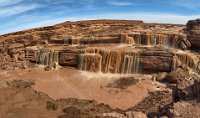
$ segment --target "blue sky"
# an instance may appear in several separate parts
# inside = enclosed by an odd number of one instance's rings
[[[38,27],[51,25],[62,22],[70,20],[71,21],[83,20],[98,19],[129,19],[142,20],[149,23],[172,23],[185,24],[188,20],[193,19],[200,18],[200,4],[199,0],[0,0],[0,34],[3,34],[20,30],[33,28]]]

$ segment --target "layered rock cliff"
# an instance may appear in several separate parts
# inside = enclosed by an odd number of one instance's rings
[[[189,36],[183,32],[184,30],[184,25],[156,24],[146,24],[141,21],[130,21],[122,20],[124,21],[106,20],[97,20],[95,21],[89,21],[67,22],[48,27],[29,30],[8,34],[0,36],[1,54],[1,69],[28,68],[33,63],[56,68],[57,65],[75,67],[81,70],[94,72],[113,73],[121,73],[126,74],[160,72],[170,72],[182,64],[183,64],[198,71],[199,56],[188,52],[180,53],[180,50],[186,50],[190,48],[191,44],[187,39]]]
[[[197,20],[192,20],[188,21],[187,26],[188,39],[192,44],[194,47],[198,48],[200,45],[200,19],[195,19]]]

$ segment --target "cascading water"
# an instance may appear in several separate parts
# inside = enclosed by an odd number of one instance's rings
[[[36,56],[37,58],[36,59],[36,63],[42,65],[46,66],[49,65],[49,51],[47,50],[39,50],[41,51],[37,52]]]
[[[111,53],[108,49],[107,51],[104,51],[101,53],[102,57],[103,58],[101,64],[102,62],[102,70],[100,71],[103,71],[105,73],[109,73],[110,72],[109,67],[110,69],[111,57]]]
[[[99,54],[95,54],[91,53],[92,54],[80,54],[79,57],[79,66],[78,66],[80,70],[87,71],[95,72],[99,72],[101,69],[101,64],[102,58]]]
[[[126,74],[130,74],[139,73],[140,69],[139,68],[139,62],[140,64],[139,58],[139,54],[134,53],[133,55],[125,55],[122,67],[122,73]]]
[[[58,64],[59,58],[58,59],[59,56],[57,51],[52,51],[41,49],[43,50],[41,50],[37,52],[36,53],[36,63],[40,65],[47,66],[53,66],[54,63]]]
[[[81,54],[79,55],[78,56],[78,60],[79,58],[78,65],[79,70],[84,70],[83,63],[84,63],[83,60],[84,56]]]
[[[141,33],[135,33],[131,34],[123,34],[119,35],[121,38],[121,43],[130,44],[131,44],[131,46],[127,46],[121,48],[123,49],[119,51],[118,49],[116,50],[104,49],[100,50],[91,52],[89,51],[81,52],[83,53],[79,55],[79,60],[78,65],[80,70],[95,72],[112,73],[118,73],[129,74],[140,73],[143,69],[140,64],[141,63],[143,58],[140,59],[140,54],[137,52],[125,50],[123,50],[130,47],[131,50],[133,44],[141,45],[146,46],[155,47],[156,45],[160,45],[165,48],[164,49],[172,47],[177,48],[177,46],[179,46],[180,41],[185,40],[185,36],[173,34],[161,34]],[[180,58],[180,56],[174,56],[171,63],[172,64],[171,69],[172,70],[173,70],[177,67],[177,63],[181,62],[176,60],[183,60],[183,62],[187,63],[185,64],[191,66],[191,62],[187,62],[187,60],[181,59]],[[91,41],[93,41],[88,39],[87,43],[91,43]]]
[[[156,46],[157,42],[157,38],[155,37],[153,37],[153,42],[152,40],[153,44],[151,45]]]
[[[178,61],[176,56],[173,56],[172,61],[171,71],[175,70],[177,67],[177,61]]]
[[[185,47],[189,47],[191,46],[189,42],[187,41],[187,37],[183,35],[173,34],[159,34],[143,33],[134,33],[129,35],[131,36],[129,37],[132,37],[134,41],[132,41],[136,43],[135,44],[147,46],[153,46],[160,45],[166,47],[171,47],[176,48],[180,47],[182,48],[184,44]],[[182,43],[182,46],[179,45]]]
[[[197,56],[190,53],[176,53],[175,55],[176,57],[181,63],[186,65],[191,68],[195,69],[199,61],[199,58]]]
[[[80,70],[94,72],[112,73],[132,74],[139,73],[140,71],[140,62],[139,55],[138,53],[134,53],[126,54],[114,51],[104,50],[105,51],[101,50],[99,54],[95,53],[92,53],[80,54],[79,57],[78,67]]]

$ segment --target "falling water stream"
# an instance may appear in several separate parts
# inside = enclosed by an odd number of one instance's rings
[[[122,73],[129,74],[139,73],[139,69],[140,63],[139,65],[140,61],[139,58],[139,54],[135,53],[137,54],[130,55],[126,55],[124,58],[122,69]]]
[[[112,73],[130,74],[140,73],[140,60],[139,55],[138,53],[128,54],[124,55],[116,52],[106,51],[105,52],[101,54],[103,55],[97,54],[81,54],[79,55],[79,59],[78,66],[79,64],[79,69],[85,71],[95,72]]]
[[[41,49],[42,50],[39,50],[36,54],[36,63],[40,65],[47,66],[51,66],[55,63],[58,63],[59,57],[58,59],[59,56],[57,51],[53,51]]]

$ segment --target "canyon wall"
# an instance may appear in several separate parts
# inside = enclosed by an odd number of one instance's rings
[[[40,52],[38,56],[38,51],[35,51],[35,54],[32,54],[33,50],[30,50],[29,56],[26,57],[30,57],[31,61],[36,62],[37,62],[38,58],[42,58],[39,60],[42,60],[40,64],[45,65],[46,65],[53,62],[48,62],[54,58],[58,59],[58,62],[60,66],[69,66],[74,67],[81,70],[93,72],[113,73],[130,74],[139,73],[160,72],[169,72],[178,66],[176,61],[179,60],[179,58],[174,59],[176,58],[175,57],[174,53],[170,52],[162,51],[146,51],[150,49],[150,48],[146,50],[141,50],[135,51],[134,48],[128,48],[126,47],[109,49],[103,48],[90,47],[85,49],[68,50],[64,50],[60,51],[58,55],[52,55],[56,57],[51,57],[49,52],[44,54]],[[188,64],[192,64],[195,62],[188,60],[190,59],[186,59],[185,60],[186,56],[182,56],[183,58],[179,56],[181,62]],[[32,57],[30,55],[31,53]]]
[[[199,60],[199,56],[190,52],[180,51],[181,50],[188,50],[194,43],[190,36],[184,33],[184,25],[156,24],[146,24],[141,21],[99,20],[93,21],[67,22],[48,27],[33,29],[4,35],[0,36],[0,58],[1,60],[0,65],[2,65],[0,69],[26,68],[33,64],[33,63],[45,66],[55,66],[57,65],[74,67],[81,70],[94,72],[113,73],[133,74],[136,73],[167,72],[168,72],[183,64],[198,71]],[[193,25],[189,21],[187,25],[189,29],[194,29]]]

